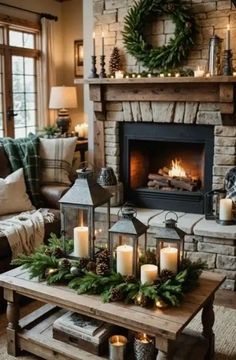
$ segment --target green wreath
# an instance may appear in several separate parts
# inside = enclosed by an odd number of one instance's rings
[[[135,57],[140,62],[151,71],[158,69],[173,69],[180,65],[183,61],[187,59],[190,50],[194,43],[195,29],[195,21],[189,10],[177,0],[140,0],[139,2],[135,2],[134,6],[130,8],[124,22],[123,40],[128,53]],[[168,15],[176,26],[175,33],[175,37],[170,39],[169,44],[158,47],[153,47],[145,41],[145,38],[143,33],[145,25],[150,19],[154,15],[158,17]]]

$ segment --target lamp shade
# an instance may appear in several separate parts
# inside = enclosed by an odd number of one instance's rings
[[[71,87],[63,86],[57,86],[51,88],[50,99],[49,104],[49,108],[52,109],[72,108],[76,108],[77,106],[77,98],[76,87],[69,86]]]

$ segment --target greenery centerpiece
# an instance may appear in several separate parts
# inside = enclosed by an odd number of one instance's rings
[[[62,283],[75,290],[80,294],[86,293],[101,295],[104,302],[117,301],[122,301],[126,303],[134,303],[141,306],[155,306],[159,307],[172,306],[179,306],[183,298],[185,293],[197,286],[198,279],[205,266],[202,262],[195,262],[185,259],[181,262],[179,272],[175,275],[167,270],[163,270],[157,280],[150,284],[148,283],[142,284],[138,278],[134,276],[123,276],[115,271],[111,264],[109,251],[106,249],[100,249],[95,255],[94,259],[85,258],[81,258],[77,260],[69,259],[65,257],[66,252],[70,252],[73,247],[73,240],[66,243],[67,248],[63,248],[63,240],[52,234],[47,245],[41,245],[31,256],[23,255],[12,261],[12,265],[19,265],[28,270],[31,278],[38,277],[39,281],[47,281],[48,284]],[[148,251],[145,258],[140,258],[140,264],[156,260],[152,252]]]
[[[138,0],[140,1],[135,1],[134,6],[130,8],[127,15],[124,20],[125,26],[124,24],[123,38],[126,50],[148,69],[148,71],[173,69],[179,66],[186,60],[190,50],[194,43],[194,39],[196,31],[194,18],[189,9],[179,0]],[[174,37],[170,39],[168,44],[161,46],[154,47],[147,42],[145,38],[144,31],[145,26],[154,15],[158,21],[158,18],[167,16],[172,20],[176,27],[175,30]]]

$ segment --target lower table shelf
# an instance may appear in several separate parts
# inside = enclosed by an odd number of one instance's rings
[[[21,319],[20,324],[22,330],[18,334],[18,342],[20,350],[25,350],[45,359],[70,360],[98,360],[107,359],[109,357],[97,356],[87,352],[74,346],[60,341],[53,338],[52,331],[52,326],[55,320],[60,316],[65,313],[65,310],[54,307],[56,306],[45,305],[24,318]]]

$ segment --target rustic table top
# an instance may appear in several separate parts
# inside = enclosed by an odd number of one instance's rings
[[[200,278],[198,287],[186,295],[183,302],[179,308],[153,309],[148,309],[133,305],[126,305],[122,303],[103,303],[99,296],[89,295],[79,295],[74,291],[65,286],[50,286],[43,282],[39,282],[35,279],[30,280],[28,272],[20,267],[0,275],[0,286],[33,299],[48,303],[96,318],[127,328],[131,330],[144,332],[154,336],[160,335],[167,339],[174,340],[177,336],[187,325],[191,320],[215,293],[224,280],[224,276],[210,272],[203,272]]]

